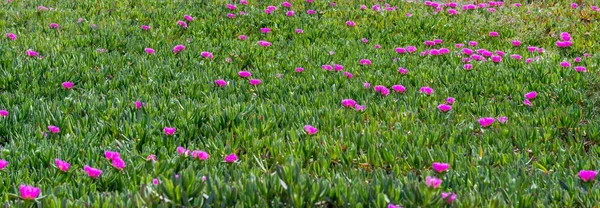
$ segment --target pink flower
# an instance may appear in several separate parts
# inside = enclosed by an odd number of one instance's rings
[[[520,3],[516,3],[512,5],[515,7],[520,7],[522,5]]]
[[[63,82],[62,85],[63,88],[66,89],[71,89],[73,87],[74,83],[72,82]]]
[[[516,47],[520,46],[521,42],[518,40],[513,40],[512,43],[512,45]]]
[[[277,10],[277,7],[271,5],[267,7],[268,10],[272,10],[273,11]]]
[[[260,28],[260,30],[261,32],[266,34],[271,32],[271,29],[269,28]]]
[[[227,83],[225,80],[221,79],[217,80],[214,81],[214,82],[216,86],[223,87],[224,87],[228,84]]]
[[[344,67],[342,65],[334,64],[334,66],[333,66],[336,72],[337,71],[342,71]]]
[[[228,4],[226,5],[228,9],[232,10],[232,11],[236,9],[236,6],[231,4]]]
[[[457,11],[453,9],[448,9],[449,16],[450,15],[456,15],[457,13]]]
[[[15,41],[17,37],[16,36],[15,34],[11,33],[6,33],[6,37],[12,40],[13,41]]]
[[[173,49],[173,53],[177,54],[178,53],[184,50],[185,50],[185,46],[183,45],[176,45]]]
[[[440,54],[447,54],[451,51],[447,48],[440,48],[439,51]]]
[[[469,41],[468,44],[469,46],[474,47],[478,45],[479,44],[475,41]]]
[[[434,162],[432,165],[433,169],[438,172],[440,173],[447,170],[449,168],[449,164],[448,163],[444,163]]]
[[[60,129],[58,127],[54,126],[49,126],[47,127],[50,132],[53,133],[59,133],[60,131]]]
[[[240,0],[240,4],[245,5],[249,4],[248,3],[247,0]]]
[[[285,7],[289,8],[290,6],[291,8],[291,4],[290,3],[286,1],[287,2],[282,2],[282,6]]]
[[[300,67],[299,67],[294,70],[298,73],[299,73],[303,71],[304,69]]]
[[[409,53],[412,53],[416,51],[418,49],[414,46],[407,46],[406,49]]]
[[[452,97],[448,97],[446,100],[446,104],[450,105],[454,104],[455,100],[456,99]]]
[[[0,170],[3,170],[9,163],[5,160],[0,160]]]
[[[184,15],[184,19],[189,22],[190,22],[194,20],[194,18],[188,15]]]
[[[345,76],[348,78],[346,79],[350,79],[354,76],[349,72],[345,72],[344,71],[343,76]]]
[[[205,182],[207,178],[206,176],[202,176],[201,179],[204,183]]]
[[[119,170],[121,170],[125,167],[125,163],[120,157],[116,157],[118,158],[114,158],[111,162],[111,165],[115,168]]]
[[[447,112],[451,110],[452,108],[452,106],[450,105],[444,104],[440,104],[439,106],[438,104],[438,109],[443,112]]]
[[[303,33],[303,30],[301,29],[295,29],[295,31],[298,35],[299,34]]]
[[[228,12],[227,17],[231,19],[235,18],[235,14],[229,13]]]
[[[521,60],[522,58],[520,55],[516,54],[512,54],[510,57],[517,60]]]
[[[408,70],[401,67],[399,67],[398,70],[399,73],[403,75],[407,74],[408,72]]]
[[[496,56],[492,56],[491,58],[492,62],[497,63],[501,62],[502,61],[502,57],[500,56],[494,55]]]
[[[408,51],[404,48],[399,48],[401,47],[397,48],[396,47],[395,51],[400,54],[406,53]]]
[[[421,93],[426,93],[424,94],[431,95],[433,93],[433,89],[429,87],[425,86],[423,87],[421,87],[420,90]]]
[[[498,32],[492,31],[493,32],[489,32],[489,36],[493,37],[497,37],[498,36]]]
[[[135,105],[136,109],[141,109],[143,107],[143,103],[139,101],[135,101]]]
[[[464,64],[463,68],[466,70],[471,70],[472,68],[472,64]]]
[[[427,46],[434,46],[435,44],[435,42],[433,41],[428,40],[424,41],[424,44]]]
[[[407,13],[406,12],[405,17],[411,17],[413,15],[411,13]]]
[[[9,113],[7,110],[0,110],[0,116],[3,117],[7,117]]]
[[[534,99],[535,99],[537,95],[537,92],[536,91],[532,91],[530,92],[529,92],[524,95],[526,99],[531,99],[529,100]]]
[[[364,38],[363,38],[360,40],[364,43],[367,43],[368,41],[368,39]]]
[[[572,3],[571,6],[573,8],[577,8],[578,6],[578,4],[576,3]]]
[[[318,129],[310,125],[306,125],[305,124],[304,129],[307,133],[307,134],[311,135],[315,134],[318,130]]]
[[[238,158],[235,153],[231,153],[233,154],[227,155],[225,157],[225,162],[229,163],[233,163],[237,161],[238,159]]]
[[[47,7],[40,5],[42,6],[38,6],[38,11],[46,11],[49,9]]]
[[[460,48],[464,47],[464,44],[455,44],[455,48]]]
[[[426,184],[429,188],[430,187],[436,188],[440,186],[442,182],[442,180],[434,177],[427,176],[426,179]]]
[[[473,50],[472,50],[468,48],[463,48],[461,51],[462,53],[466,55],[470,55],[473,54]]]
[[[88,176],[93,178],[96,179],[102,172],[101,170],[94,168],[91,167],[87,165],[84,166],[84,170],[88,175]]]
[[[574,70],[578,72],[586,72],[586,67],[582,66],[577,66],[573,68],[575,69]]]
[[[390,203],[391,204],[388,204],[387,208],[403,208],[403,207],[399,205],[395,205]]]
[[[56,23],[50,23],[49,26],[50,29],[58,29],[59,27],[60,26]]]
[[[436,44],[442,44],[443,42],[443,40],[439,39],[435,39],[432,41]]]
[[[465,63],[469,63],[470,62],[470,58],[462,58],[462,62]]]
[[[30,57],[37,57],[39,55],[38,52],[34,51],[30,49],[29,49],[27,50],[26,51],[26,55]]]
[[[197,158],[202,161],[204,161],[208,159],[209,158],[209,154],[207,152],[203,151],[195,150],[196,151],[192,151],[191,156],[192,154],[192,158]]]
[[[525,62],[529,64],[530,63],[534,60],[531,58],[527,58]]]
[[[503,51],[496,50],[498,51],[495,51],[495,52],[497,55],[502,57],[506,55],[505,54]]]
[[[350,27],[354,27],[355,25],[356,24],[352,21],[346,21],[346,25]]]
[[[371,61],[368,59],[361,59],[359,62],[360,64],[364,66],[365,65],[371,65]]]
[[[456,194],[449,192],[442,192],[441,195],[442,195],[442,199],[446,199],[446,202],[449,203],[450,203],[456,199]]]
[[[158,185],[159,184],[159,180],[156,178],[155,177],[152,181],[152,182],[154,185]]]
[[[496,118],[490,117],[484,117],[486,118],[481,118],[478,120],[480,124],[483,128],[491,126],[494,123],[495,119]]]
[[[262,46],[263,47],[267,47],[272,45],[272,44],[271,42],[260,40],[262,41],[258,41],[258,45]]]
[[[151,28],[150,27],[146,25],[142,25],[141,28],[142,30],[149,31]]]
[[[329,65],[322,65],[322,69],[325,70],[329,71],[333,70],[333,66]]]
[[[580,170],[578,174],[579,176],[584,182],[593,181],[596,175],[597,175],[597,171],[589,170]]]
[[[120,153],[118,152],[109,151],[105,151],[105,158],[110,161],[111,161],[117,158],[120,158]]]
[[[566,68],[571,66],[572,65],[568,62],[560,62],[561,67],[562,67]]]
[[[403,85],[394,85],[390,88],[393,90],[399,93],[403,93],[406,89]]]
[[[189,151],[190,150],[187,150],[183,147],[179,146],[176,148],[178,155],[186,154],[184,155],[188,156],[187,155]]]
[[[313,10],[307,10],[307,14],[311,14],[312,15],[317,13]]]
[[[578,62],[576,63],[581,62],[581,57],[576,57],[575,59],[574,57],[574,62]]]
[[[181,21],[177,21],[177,25],[181,26],[183,28],[187,28],[187,23],[183,21],[179,20]]]
[[[487,11],[491,13],[493,13],[497,10],[493,8],[492,8],[488,8]]]
[[[251,73],[247,71],[242,71],[238,72],[238,75],[241,77],[246,78],[251,76]]]
[[[366,106],[358,105],[359,104],[355,105],[355,110],[358,111],[364,111],[365,107]]]
[[[361,5],[360,8],[362,10],[364,10],[368,7],[365,5]]]
[[[174,134],[176,130],[176,128],[172,127],[164,127],[163,131],[165,134],[165,135],[169,136]]]
[[[156,51],[154,49],[150,48],[145,48],[144,51],[149,54],[151,55]]]
[[[247,36],[245,35],[240,35],[239,38],[241,40],[246,40],[247,38]]]
[[[212,53],[204,51],[205,52],[201,52],[201,56],[205,58],[213,59],[214,58]]]
[[[498,121],[503,124],[507,122],[508,120],[509,119],[505,116],[497,118]]]
[[[523,101],[524,105],[531,107],[532,107],[532,104],[530,100],[528,99],[526,99]]]
[[[290,17],[294,15],[294,11],[288,11],[287,10],[286,15]]]
[[[344,107],[355,108],[353,107],[357,104],[356,103],[354,100],[350,99],[345,99],[341,101],[341,102]]]
[[[373,48],[377,49],[381,48],[381,46],[377,44],[373,46],[375,47]]]
[[[249,83],[254,86],[261,84],[263,82],[259,79],[249,79]]]
[[[157,159],[156,155],[152,154],[151,154],[147,156],[146,161],[151,161],[156,162],[157,160]]]
[[[20,184],[19,189],[21,196],[21,198],[28,200],[32,200],[36,198],[37,198],[40,193],[40,189],[36,187],[32,186],[25,185],[21,185]]]

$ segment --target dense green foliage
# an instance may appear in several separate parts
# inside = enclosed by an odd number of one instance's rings
[[[8,206],[83,207],[199,206],[246,207],[306,207],[315,206],[386,207],[391,204],[413,207],[439,207],[443,205],[462,207],[589,207],[600,203],[600,185],[593,182],[584,183],[578,176],[579,170],[600,170],[600,129],[599,28],[600,12],[592,10],[587,3],[573,9],[569,2],[495,6],[496,12],[480,9],[464,11],[457,7],[459,14],[452,16],[445,9],[434,15],[435,8],[419,3],[392,1],[393,11],[372,11],[373,1],[338,1],[334,7],[327,1],[317,0],[313,3],[296,0],[289,9],[282,6],[280,1],[250,1],[247,6],[222,0],[208,1],[164,1],[142,0],[98,1],[1,1],[0,28],[2,34],[15,33],[16,40],[0,36],[0,108],[8,111],[9,115],[0,119],[0,159],[9,163],[0,173],[1,203]],[[454,48],[457,42],[467,45],[468,41],[478,41],[478,46],[470,49],[502,50],[507,54],[500,63],[471,60],[472,70],[463,69],[461,49]],[[426,48],[424,40],[441,39],[450,53],[440,56],[419,56]],[[37,200],[22,200],[19,190],[21,184],[39,187],[41,192]],[[403,85],[407,91],[383,96],[372,88],[377,85]],[[114,168],[104,155],[105,151],[118,151],[126,166],[121,170]],[[177,152],[178,145],[190,150],[204,150],[211,156],[205,161]],[[478,118],[504,116],[509,120],[504,123],[495,122],[489,127],[481,127]],[[571,33],[573,45],[567,48],[556,47],[561,32]],[[349,80],[341,71],[325,71],[321,66],[339,64],[354,76]],[[344,107],[342,99],[352,99],[365,107],[364,112]],[[237,74],[243,70],[251,72],[253,79],[261,79],[263,83],[254,86]],[[104,171],[97,179],[89,177],[83,169],[86,164]],[[426,187],[425,176],[436,176],[444,182],[437,188]],[[447,96],[457,99],[449,112],[439,111],[437,106],[446,102]],[[450,163],[450,168],[441,175],[432,169],[433,162]],[[55,166],[56,157],[72,165],[65,174]],[[398,54],[395,47],[417,46],[417,53]],[[524,93],[537,91],[531,107],[524,105]],[[441,198],[440,192],[456,192],[457,199],[450,203]],[[193,16],[185,29],[175,23],[185,15]],[[303,125],[311,125],[319,129],[313,136],[305,133]],[[239,157],[235,163],[224,162],[225,156],[234,153]],[[418,91],[424,85],[435,91],[429,96]],[[163,127],[176,127],[174,135],[163,134]],[[270,16],[263,11],[271,4],[278,7]],[[544,52],[528,52],[527,46],[542,47]],[[28,48],[37,52],[41,58],[26,56]],[[73,89],[63,89],[62,82],[74,82]],[[256,43],[261,40],[272,42],[272,46],[262,47]],[[227,86],[219,87],[213,82],[219,79],[227,81]],[[175,45],[185,45],[185,50],[173,54]],[[585,66],[588,72],[576,72],[574,66]],[[60,128],[58,133],[48,133],[50,125]],[[204,58],[201,52],[212,52],[214,59]],[[370,59],[371,65],[359,65],[360,59]],[[398,67],[408,69],[407,75],[398,74]],[[560,67],[563,60],[572,63],[570,68]],[[521,47],[512,46],[511,40],[521,40]],[[522,60],[510,59],[511,54],[521,54]],[[237,4],[234,12],[226,7],[227,3]],[[144,48],[154,48],[154,55],[146,54]],[[146,160],[150,154],[156,155],[156,162]],[[261,33],[260,28],[271,28],[268,34]],[[144,106],[138,109],[134,101],[144,102]],[[292,17],[285,15],[287,10],[296,11]],[[354,21],[356,26],[348,27],[345,21]],[[50,29],[50,23],[57,23],[60,28]],[[489,37],[491,31],[499,32],[498,37]],[[150,31],[141,30],[142,25],[150,26]]]

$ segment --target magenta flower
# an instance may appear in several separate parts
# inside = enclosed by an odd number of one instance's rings
[[[286,15],[290,17],[294,15],[294,11],[288,11],[287,10]]]
[[[151,161],[156,162],[157,160],[157,159],[156,155],[152,154],[151,154],[147,156],[146,161]]]
[[[523,101],[524,105],[531,107],[532,107],[532,104],[530,100],[528,99],[526,99]]]
[[[247,71],[242,71],[238,72],[238,75],[241,77],[246,78],[251,76],[251,73]]]
[[[120,158],[120,153],[118,152],[109,151],[105,151],[104,154],[105,154],[105,158],[110,161],[111,161],[117,158]]]
[[[144,51],[149,54],[151,55],[156,51],[154,49],[150,48],[145,48]]]
[[[451,51],[447,48],[440,48],[439,51],[440,54],[447,54]]]
[[[12,40],[13,41],[15,41],[17,37],[16,36],[15,34],[11,33],[6,33],[6,37]]]
[[[344,68],[342,65],[334,64],[334,66],[333,66],[336,72],[337,71],[342,71]]]
[[[53,133],[59,133],[60,131],[60,129],[58,127],[54,126],[49,126],[47,127],[50,132]]]
[[[346,25],[350,27],[354,27],[355,25],[356,24],[352,21],[346,21]]]
[[[345,107],[354,108],[355,104],[356,106],[356,101],[355,101],[351,99],[345,99],[341,101],[342,105]]]
[[[493,37],[497,37],[498,36],[498,32],[492,31],[493,32],[489,32],[489,36]]]
[[[446,199],[446,202],[449,203],[450,203],[456,199],[456,195],[455,193],[447,192],[442,192],[441,195],[442,195],[442,199]]]
[[[235,18],[235,14],[229,13],[228,12],[227,17],[231,19]]]
[[[491,58],[492,62],[498,63],[502,61],[502,57],[500,56],[494,55],[496,56],[492,56]]]
[[[249,83],[254,86],[261,84],[263,82],[259,79],[249,79]]]
[[[0,170],[3,170],[9,163],[5,160],[0,160]]]
[[[102,172],[101,170],[94,168],[91,167],[87,165],[84,166],[84,171],[86,172],[88,176],[93,178],[96,179]]]
[[[363,86],[368,89],[370,87],[370,83],[367,82],[363,82]]]
[[[272,44],[271,42],[260,40],[262,41],[258,41],[258,45],[262,46],[263,47],[267,47],[272,45]]]
[[[194,150],[193,152],[192,150],[191,156],[192,154],[192,158],[197,158],[202,161],[204,161],[208,159],[209,158],[209,154],[208,153],[204,151]]]
[[[373,48],[377,49],[381,48],[381,46],[377,44],[373,46],[375,47]]]
[[[310,125],[306,125],[305,124],[304,129],[307,133],[307,134],[311,135],[315,134],[318,130],[318,129]]]
[[[227,83],[225,80],[221,79],[217,80],[214,81],[214,82],[216,86],[223,87],[224,87],[228,84]]]
[[[536,91],[532,91],[530,92],[529,92],[524,95],[526,99],[531,99],[529,100],[534,99],[537,97],[537,93]]]
[[[442,182],[442,180],[434,177],[427,176],[426,179],[426,185],[429,187],[436,188],[440,186]]]
[[[503,124],[507,122],[508,120],[509,119],[505,116],[497,118],[498,121]]]
[[[237,161],[238,159],[237,155],[235,153],[231,153],[233,154],[227,155],[225,157],[225,162],[229,163],[233,163]]]
[[[521,42],[518,40],[513,40],[512,43],[512,45],[516,47],[520,46]]]
[[[560,62],[561,67],[562,67],[566,68],[571,66],[572,65],[568,62]]]
[[[74,83],[72,82],[63,82],[62,85],[63,88],[66,89],[71,89],[74,85]]]
[[[27,50],[26,51],[26,55],[30,57],[37,57],[39,55],[38,52],[34,51],[30,49],[29,49]]]
[[[433,89],[427,86],[423,86],[425,87],[421,87],[420,90],[421,93],[426,93],[424,94],[431,95],[433,93]]]
[[[298,35],[299,34],[303,33],[303,30],[301,29],[295,29],[295,31]]]
[[[294,70],[298,73],[299,73],[303,71],[304,69],[300,67],[299,67]]]
[[[188,15],[184,15],[184,19],[189,22],[190,22],[194,20],[194,18]]]
[[[287,8],[291,7],[291,4],[289,2],[285,1],[286,2],[282,2],[282,6],[284,7],[288,7]]]
[[[530,63],[534,60],[532,58],[528,58],[524,61],[529,64]]]
[[[240,35],[239,38],[241,40],[246,40],[247,38],[247,36],[245,35]]]
[[[464,44],[455,44],[455,48],[459,49],[457,48],[463,48],[464,46]]]
[[[232,11],[236,9],[236,6],[231,4],[228,4],[226,5],[228,9],[232,10]]]
[[[575,59],[574,57],[574,62],[578,62],[576,63],[581,62],[581,57],[576,57]]]
[[[395,51],[400,54],[403,54],[407,52],[408,51],[404,48],[399,48],[401,47],[397,48],[396,47]]]
[[[414,46],[407,46],[406,49],[409,53],[413,53],[418,49]]]
[[[204,51],[205,52],[201,52],[201,56],[205,58],[213,59],[214,58],[212,53]]]
[[[491,126],[495,121],[495,118],[491,117],[484,117],[486,118],[481,118],[478,120],[480,124],[483,128]]]
[[[577,8],[578,6],[578,4],[576,3],[572,3],[571,6],[573,8]]]
[[[573,68],[575,69],[574,70],[578,72],[586,72],[586,67],[582,66],[577,66]]]
[[[407,13],[406,12],[405,17],[411,17],[412,15],[412,13]]]
[[[444,104],[440,104],[439,106],[438,104],[438,109],[443,112],[447,112],[451,110],[452,108],[452,106],[450,105]]]
[[[346,79],[350,79],[354,76],[349,72],[345,72],[344,71],[343,76],[345,76],[348,78]]]
[[[183,21],[179,20],[181,21],[177,21],[177,25],[181,26],[183,28],[187,28],[187,23]]]
[[[424,44],[427,46],[434,46],[435,44],[435,42],[433,41],[428,40],[424,41]]]
[[[36,187],[32,186],[25,185],[21,185],[20,184],[19,189],[21,196],[21,198],[28,200],[32,200],[36,198],[37,198],[40,193],[40,189]]]
[[[365,107],[366,106],[361,105],[357,105],[359,104],[355,105],[355,110],[358,111],[364,111]]]
[[[522,58],[520,55],[516,54],[512,54],[510,57],[517,60],[521,60]]]
[[[149,31],[151,28],[150,27],[146,25],[142,25],[141,28],[142,30]]]
[[[454,104],[455,100],[456,99],[452,97],[448,97],[446,100],[446,104],[450,105]]]
[[[174,134],[176,130],[176,128],[172,127],[164,127],[163,131],[165,134],[165,135],[169,136]]]
[[[433,169],[438,172],[440,173],[447,170],[449,168],[449,164],[448,163],[444,163],[434,162],[432,165]]]
[[[360,40],[364,43],[367,43],[368,41],[368,39],[364,38],[363,38]]]
[[[177,54],[178,53],[184,50],[185,50],[185,46],[183,45],[176,45],[173,49],[173,53]]]
[[[333,66],[329,65],[322,65],[322,69],[325,70],[329,71],[333,70]]]
[[[9,113],[7,110],[0,110],[0,116],[3,117],[7,117]]]
[[[317,13],[313,10],[307,10],[307,14],[313,15]]]
[[[152,181],[152,182],[154,185],[158,185],[159,184],[159,180],[156,178],[155,177]]]
[[[184,147],[178,146],[176,149],[176,150],[179,156],[180,155],[185,154],[187,157],[187,155],[189,151],[190,150],[186,150]]]
[[[359,62],[360,64],[364,66],[367,65],[371,65],[371,61],[368,59],[361,59]]]
[[[118,158],[114,158],[111,162],[111,165],[115,168],[119,170],[121,170],[125,167],[125,163],[120,157],[116,157]]]
[[[390,88],[393,88],[391,89],[399,93],[403,93],[406,89],[403,85],[394,85]]]
[[[449,9],[447,10],[450,16],[451,15],[456,15],[457,13],[458,12],[454,9]]]
[[[141,109],[143,107],[143,103],[139,101],[135,101],[135,105],[136,109]]]
[[[469,63],[470,62],[470,58],[462,58],[462,60],[460,60],[464,63]]]
[[[468,48],[463,48],[461,51],[462,53],[466,55],[470,55],[473,54],[473,50],[472,50]]]
[[[403,207],[399,205],[395,205],[390,203],[391,204],[388,204],[387,208],[403,208]]]
[[[260,28],[260,30],[261,32],[266,34],[271,32],[271,29],[269,28]]]
[[[56,23],[50,23],[49,26],[50,29],[58,29],[60,26]]]
[[[403,75],[407,74],[408,72],[408,70],[401,67],[399,67],[398,70],[399,73]]]
[[[580,170],[578,174],[579,176],[584,182],[593,181],[598,172],[597,171],[589,170]]]
[[[249,4],[248,3],[247,0],[240,0],[240,4],[245,5]]]
[[[469,46],[474,47],[478,45],[479,44],[475,41],[469,41],[468,44]]]

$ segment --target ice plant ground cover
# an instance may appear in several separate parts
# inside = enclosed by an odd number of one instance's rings
[[[149,206],[290,207],[418,207],[454,206],[459,207],[589,207],[600,204],[600,186],[595,178],[600,167],[600,146],[599,9],[586,1],[546,1],[542,4],[480,3],[461,2],[349,1],[298,0],[294,1],[59,1],[1,0],[0,17],[0,119],[0,202],[2,206],[135,207]]]

